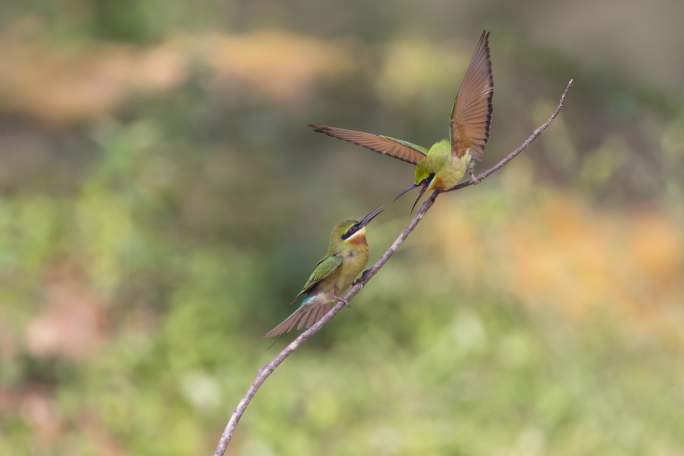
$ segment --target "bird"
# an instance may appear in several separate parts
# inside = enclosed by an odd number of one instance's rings
[[[488,140],[492,118],[494,85],[489,46],[489,32],[485,30],[480,37],[452,106],[450,125],[449,138],[437,142],[428,149],[404,140],[382,135],[316,124],[309,125],[314,131],[361,146],[378,153],[415,165],[415,180],[410,186],[397,195],[396,200],[412,189],[422,187],[412,207],[412,211],[426,190],[446,191],[458,184],[468,171],[473,182],[478,182],[474,172],[474,162],[482,160],[485,146]]]
[[[292,305],[301,299],[301,303],[297,309],[283,321],[266,333],[265,337],[276,337],[295,329],[299,330],[310,327],[321,318],[338,302],[346,302],[342,295],[352,284],[355,278],[363,269],[368,261],[369,249],[366,237],[366,226],[383,211],[383,207],[378,207],[370,212],[360,220],[345,220],[338,223],[332,229],[327,250],[324,257],[317,263],[313,271],[304,285],[292,302]]]

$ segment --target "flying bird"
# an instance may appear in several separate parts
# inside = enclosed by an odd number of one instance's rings
[[[317,132],[361,146],[378,153],[415,165],[415,182],[396,197],[399,198],[412,189],[420,187],[420,192],[412,207],[415,206],[426,190],[445,191],[458,184],[467,172],[475,179],[473,172],[474,162],[482,159],[488,138],[492,116],[492,102],[494,87],[489,48],[489,32],[483,31],[452,106],[449,138],[437,142],[428,149],[404,140],[365,132],[320,125],[309,125]]]
[[[297,309],[282,322],[268,332],[265,337],[275,337],[296,329],[300,330],[311,326],[327,313],[338,301],[342,300],[342,295],[351,285],[356,277],[367,264],[369,250],[365,231],[367,225],[384,209],[378,208],[369,213],[359,221],[355,220],[345,220],[335,225],[330,235],[328,248],[325,255],[317,264],[303,287],[292,302],[296,304],[301,298],[301,303]]]

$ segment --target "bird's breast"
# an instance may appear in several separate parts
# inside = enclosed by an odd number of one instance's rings
[[[434,178],[431,187],[438,190],[447,190],[458,184],[464,176],[467,168],[466,161],[457,157],[453,157],[450,161],[441,166]]]
[[[365,234],[359,234],[355,236],[354,236],[348,240],[348,244],[355,246],[367,246],[367,240]]]
[[[366,265],[368,260],[368,249],[354,249],[346,253],[343,257],[343,263],[336,284],[338,289],[342,291],[348,288],[356,277],[363,269]]]

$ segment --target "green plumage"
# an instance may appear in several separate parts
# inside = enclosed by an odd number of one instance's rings
[[[312,125],[315,131],[364,147],[375,152],[395,158],[416,166],[415,175],[415,186],[422,187],[416,203],[425,190],[446,191],[458,184],[468,171],[472,171],[473,160],[481,160],[488,139],[492,115],[492,102],[494,87],[488,40],[490,33],[483,31],[455,98],[451,113],[448,139],[436,143],[428,150],[423,147],[404,140],[376,134],[322,125]]]
[[[415,173],[415,184],[419,185],[432,177],[427,190],[438,189],[443,190],[455,186],[464,176],[470,164],[471,158],[468,152],[462,157],[458,157],[452,154],[450,141],[446,140],[442,140],[434,144],[430,149],[424,159],[419,162],[416,166]]]
[[[365,235],[365,227],[373,218],[379,214],[381,210],[374,210],[360,221],[348,220],[339,223],[332,229],[326,254],[317,264],[301,290],[296,296],[293,303],[302,298],[301,305],[286,319],[266,334],[267,337],[274,337],[295,329],[301,329],[309,327],[317,321],[331,309],[353,282],[366,265],[368,260],[368,246]]]
[[[332,255],[323,258],[317,263],[315,268],[307,280],[301,291],[298,294],[295,299],[296,300],[308,291],[314,286],[332,274],[338,267],[342,265],[343,261],[342,257],[333,253]]]

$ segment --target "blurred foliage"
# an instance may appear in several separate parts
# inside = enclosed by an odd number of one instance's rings
[[[681,3],[658,0],[645,12],[635,2],[599,1],[590,7],[537,2],[368,2],[176,1],[62,0],[48,3],[8,0],[0,8],[0,298],[0,454],[207,454],[257,369],[277,352],[261,335],[289,312],[287,304],[323,251],[330,225],[390,199],[412,173],[409,167],[312,133],[304,125],[316,122],[385,133],[427,145],[446,133],[450,104],[480,28],[491,29],[496,86],[494,127],[485,166],[515,145],[549,114],[567,78],[577,78],[565,111],[532,148],[486,184],[441,198],[417,232],[347,310],[281,367],[256,398],[236,434],[235,455],[594,454],[675,455],[684,452],[683,338],[684,308],[684,108],[681,91]],[[408,201],[390,208],[369,230],[372,253],[377,257],[407,220]]]

